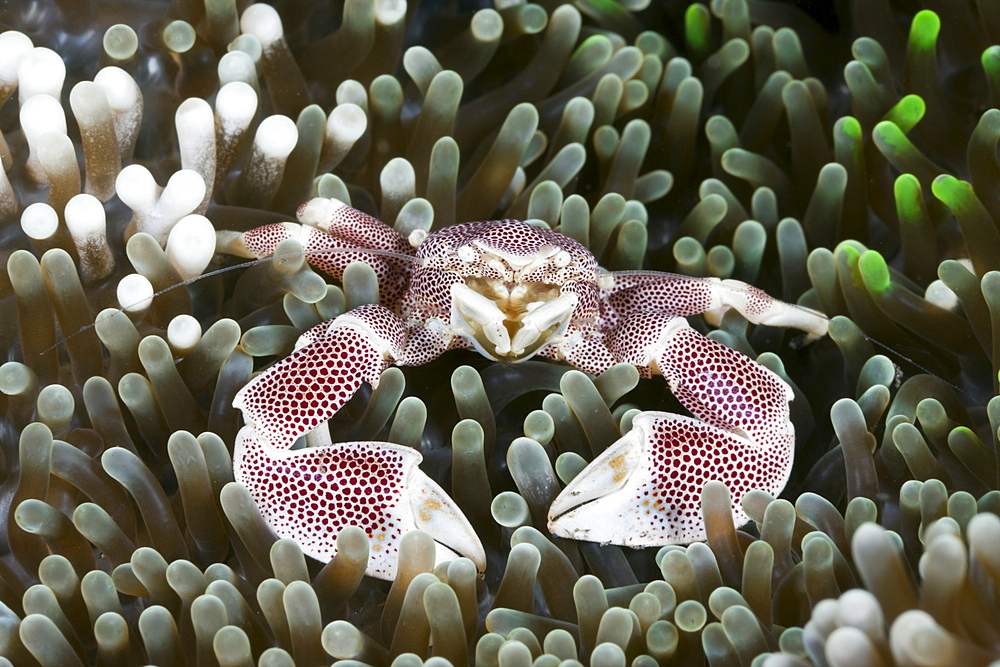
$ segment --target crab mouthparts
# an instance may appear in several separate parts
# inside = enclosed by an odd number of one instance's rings
[[[476,278],[452,285],[451,292],[452,299],[451,324],[457,334],[463,336],[481,353],[491,359],[516,362],[528,359],[553,338],[564,333],[578,302],[577,294],[562,294],[559,286],[543,283],[532,283],[512,285],[496,280]]]

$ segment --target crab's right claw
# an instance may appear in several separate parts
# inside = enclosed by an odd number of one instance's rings
[[[246,423],[254,427],[258,435],[278,449],[288,448],[300,437],[331,418],[354,394],[364,381],[376,386],[381,372],[402,354],[405,326],[397,316],[384,307],[369,304],[305,331],[301,340],[306,344],[270,367],[241,389],[235,396],[233,406],[242,410]]]
[[[325,562],[335,557],[338,533],[347,526],[358,526],[369,535],[369,558],[366,575],[391,580],[396,577],[399,542],[404,533],[418,529],[429,533],[436,543],[435,564],[467,556],[482,572],[486,565],[485,551],[475,531],[452,499],[417,466],[422,455],[412,448],[384,442],[351,442],[294,451],[275,449],[258,438],[252,427],[246,426],[238,433],[234,456],[235,480],[246,487],[268,525],[278,536],[293,539],[307,555]]]

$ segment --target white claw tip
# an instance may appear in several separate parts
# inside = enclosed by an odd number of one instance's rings
[[[427,231],[422,229],[415,229],[409,234],[408,241],[411,246],[415,248],[419,247],[424,241],[428,235]]]

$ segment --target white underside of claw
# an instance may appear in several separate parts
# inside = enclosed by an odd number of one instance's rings
[[[446,562],[462,557],[471,559],[480,571],[485,570],[486,564],[485,552],[477,534],[458,506],[433,479],[426,475],[419,467],[412,466],[406,484],[406,491],[404,495],[409,499],[407,506],[411,514],[414,527],[428,533],[434,538],[436,545],[436,563]]]
[[[594,526],[593,520],[599,517],[602,528],[607,523],[627,518],[619,508],[623,499],[627,502],[631,494],[628,488],[640,482],[645,473],[640,470],[645,457],[645,436],[640,428],[633,428],[596,458],[568,484],[552,503],[549,510],[549,528],[554,534],[583,540]],[[579,512],[574,515],[573,510],[592,502],[587,517],[581,517]],[[621,535],[628,535],[634,532],[633,526],[621,526]]]

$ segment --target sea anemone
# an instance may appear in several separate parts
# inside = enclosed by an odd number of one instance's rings
[[[821,5],[750,0],[448,3],[393,0],[251,4],[243,0],[177,0],[161,3],[38,0],[0,8],[0,191],[0,526],[0,664],[435,665],[836,665],[987,664],[1000,658],[1000,481],[1000,232],[1000,110],[1000,9],[983,2],[936,3],[875,1]],[[596,377],[540,360],[505,367],[459,351],[423,367],[386,370],[376,390],[362,389],[330,423],[336,440],[379,439],[421,449],[424,470],[450,491],[487,548],[485,574],[464,558],[434,567],[434,540],[419,530],[402,538],[398,576],[390,584],[365,577],[369,540],[359,527],[342,531],[335,559],[320,564],[271,532],[246,489],[233,481],[232,448],[240,422],[232,398],[256,371],[288,353],[303,330],[380,297],[376,272],[358,261],[335,283],[314,272],[296,241],[246,270],[229,254],[240,231],[291,219],[302,200],[335,196],[408,234],[470,220],[515,217],[553,228],[583,243],[610,270],[646,269],[742,280],[830,316],[830,338],[804,347],[795,335],[727,313],[717,329],[695,316],[692,325],[773,370],[793,387],[797,462],[782,498],[753,491],[743,499],[751,524],[733,527],[726,486],[709,482],[701,495],[708,542],[636,550],[553,537],[546,529],[547,507],[562,488],[646,409],[678,410],[662,383],[621,364]]]

